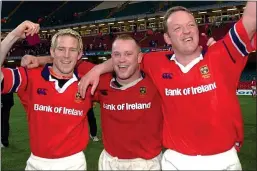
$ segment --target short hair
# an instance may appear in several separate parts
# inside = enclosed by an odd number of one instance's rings
[[[137,40],[133,37],[127,34],[120,34],[122,35],[118,35],[114,40],[113,43],[117,40],[133,40],[136,44],[140,52],[141,50],[140,46]]]
[[[167,21],[171,14],[172,14],[179,11],[183,11],[188,13],[192,15],[191,11],[188,9],[184,7],[180,6],[176,6],[171,8],[165,13],[163,21],[164,33],[167,33],[168,31],[168,25]]]
[[[80,47],[78,47],[80,52],[81,51],[83,50],[83,44],[82,39],[79,33],[71,29],[63,29],[59,30],[56,34],[55,33],[51,40],[51,48],[55,49],[57,45],[57,38],[60,36],[65,36],[65,35],[73,37],[77,39],[79,44],[78,46]]]

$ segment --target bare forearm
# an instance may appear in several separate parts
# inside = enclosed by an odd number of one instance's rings
[[[14,34],[9,33],[1,43],[1,55],[0,59],[1,65],[1,67],[3,63],[6,58],[6,56],[9,51],[13,45],[13,44],[20,38],[13,35]]]
[[[246,5],[246,7],[243,14],[243,23],[245,27],[247,32],[250,39],[252,39],[252,38],[256,31],[256,2],[254,1],[248,1]]]
[[[43,66],[48,63],[53,63],[53,58],[50,56],[40,56],[42,57],[37,57],[38,61],[40,66]]]
[[[113,60],[109,59],[108,60],[96,66],[95,67],[96,70],[99,71],[100,74],[109,73],[107,72],[112,72],[113,70],[113,66],[112,61]]]

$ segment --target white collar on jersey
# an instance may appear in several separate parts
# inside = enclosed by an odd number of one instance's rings
[[[175,56],[175,54],[173,54],[171,58],[170,59],[170,60],[174,60],[175,62],[175,64],[177,64],[183,73],[188,73],[186,72],[190,71],[191,68],[202,60],[203,60],[203,56],[202,54],[193,60],[186,66],[184,66],[178,62]]]
[[[113,82],[115,81],[115,78],[112,78],[110,82],[110,87],[116,89],[121,90],[125,90],[131,87],[132,87],[142,80],[143,80],[143,76],[141,76],[141,77],[137,79],[132,82],[120,87],[113,86],[112,83]]]
[[[76,81],[78,81],[78,80],[77,76],[73,73],[73,77],[66,82],[61,89],[58,84],[58,80],[54,78],[50,75],[49,76],[49,81],[54,82],[55,84],[55,88],[59,93],[63,93],[70,85]]]

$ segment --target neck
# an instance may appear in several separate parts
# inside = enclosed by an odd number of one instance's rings
[[[176,58],[177,61],[184,66],[186,66],[192,61],[198,57],[200,56],[201,52],[201,48],[199,47],[191,54],[184,54],[179,52],[174,49],[174,51]]]
[[[123,80],[118,78],[118,76],[116,79],[119,84],[123,85],[123,86],[128,84],[140,78],[141,77],[141,73],[140,70],[138,70],[132,75],[134,76],[132,76],[128,79]]]
[[[52,73],[50,73],[54,75],[53,76],[57,77],[59,79],[69,79],[73,76],[73,72],[69,73],[65,74],[67,73],[63,73],[59,71],[55,65],[53,65],[52,68]]]

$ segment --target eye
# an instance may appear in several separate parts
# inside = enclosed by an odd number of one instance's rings
[[[174,28],[174,31],[178,31],[180,28],[181,27],[178,27]]]
[[[57,48],[59,51],[64,51],[64,48],[59,48],[61,47]]]
[[[121,54],[118,53],[113,53],[113,56],[117,57]]]
[[[124,55],[129,56],[133,55],[131,54],[133,53],[127,53]]]
[[[72,52],[76,52],[78,50],[76,49],[71,49]]]

